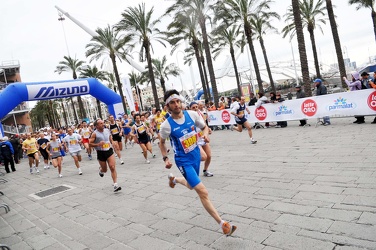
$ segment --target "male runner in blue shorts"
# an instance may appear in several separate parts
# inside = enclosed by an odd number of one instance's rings
[[[249,136],[251,140],[251,144],[254,144],[258,142],[252,138],[252,130],[251,126],[245,117],[245,111],[247,111],[249,115],[250,113],[250,112],[246,106],[244,97],[241,97],[239,102],[234,104],[234,105],[231,110],[231,115],[232,113],[235,117],[235,120],[238,126],[236,127],[231,126],[231,130],[235,130],[234,129],[239,132],[242,132],[243,124],[248,131]]]
[[[182,106],[183,97],[179,95],[178,91],[173,89],[166,92],[164,96],[164,100],[170,112],[170,117],[163,122],[160,129],[161,140],[160,141],[160,148],[166,168],[171,168],[172,164],[167,155],[166,139],[170,137],[173,146],[175,157],[175,161],[178,168],[184,177],[174,177],[171,172],[168,177],[170,187],[174,188],[177,182],[190,189],[194,189],[197,193],[204,207],[211,216],[215,219],[222,229],[224,234],[229,236],[236,230],[236,226],[232,225],[228,222],[222,220],[217,211],[214,207],[208,196],[208,192],[206,188],[199,178],[200,158],[200,150],[197,144],[197,136],[196,127],[199,127],[202,131],[202,138],[207,142],[209,142],[208,134],[209,129],[200,115],[194,111],[183,111]]]

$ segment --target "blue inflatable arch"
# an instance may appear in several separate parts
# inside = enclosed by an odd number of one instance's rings
[[[0,94],[0,120],[6,116],[11,110],[21,103],[25,101],[44,100],[70,97],[89,94],[103,102],[108,106],[109,113],[116,117],[119,114],[123,114],[124,112],[120,95],[111,90],[94,78],[83,78],[83,79],[49,82],[19,83],[13,83],[6,87]]]
[[[201,90],[199,90],[194,98],[194,100],[200,100],[201,96],[205,93],[204,92],[201,88]],[[213,95],[212,89],[210,87],[209,91],[210,90],[211,95]]]

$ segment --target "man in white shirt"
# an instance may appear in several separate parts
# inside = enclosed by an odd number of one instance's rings
[[[68,151],[73,158],[76,166],[79,172],[79,175],[82,175],[82,171],[81,171],[79,163],[81,160],[81,153],[80,155],[81,149],[81,137],[79,134],[73,133],[73,129],[72,128],[68,128],[67,131],[68,135],[65,136],[63,140],[64,146],[66,150],[67,153]]]

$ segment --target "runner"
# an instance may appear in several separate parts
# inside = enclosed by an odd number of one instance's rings
[[[153,119],[153,122],[155,125],[156,132],[158,137],[159,141],[161,140],[160,133],[160,128],[161,124],[165,121],[165,117],[161,114],[161,110],[160,109],[156,109],[156,113]]]
[[[211,160],[211,149],[208,141],[206,143],[202,136],[203,135],[203,131],[201,131],[201,129],[197,127],[198,139],[198,143],[196,143],[200,146],[201,156],[206,155],[206,157],[200,157],[205,159],[204,165],[203,174],[205,177],[210,177],[214,176],[213,173],[209,172],[208,170]],[[190,107],[191,111],[196,111],[204,120],[204,116],[198,108],[198,103],[196,102],[191,102]]]
[[[131,131],[131,125],[132,119],[128,119],[128,114],[124,114],[123,116],[122,127],[123,131],[124,143],[126,149],[127,149],[127,145],[128,139],[130,145],[133,146],[132,137],[130,133]]]
[[[84,146],[88,155],[89,160],[92,160],[91,149],[91,148],[89,145],[89,139],[92,132],[91,128],[87,126],[87,122],[82,120],[81,127],[79,130],[79,134],[80,134],[82,138],[82,142]]]
[[[30,174],[34,174],[32,169],[34,166],[36,173],[39,173],[38,164],[39,166],[39,159],[38,148],[37,143],[35,139],[31,137],[31,133],[27,133],[26,135],[27,139],[23,141],[22,145],[22,149],[27,152],[26,153],[27,155],[29,160]]]
[[[115,151],[122,165],[124,164],[124,161],[122,160],[119,146],[122,142],[122,134],[121,125],[118,124],[115,120],[113,115],[110,115],[109,118],[110,125],[109,126],[110,131],[112,135],[112,144]]]
[[[67,131],[68,134],[63,140],[65,150],[70,153],[70,154],[74,160],[75,165],[78,170],[80,176],[81,174],[82,176],[82,171],[81,171],[79,162],[81,162],[81,145],[80,147],[81,141],[81,137],[79,134],[75,133],[73,133],[73,129],[72,128],[68,128]]]
[[[121,187],[117,183],[116,161],[114,155],[113,149],[111,145],[113,145],[113,140],[110,131],[104,127],[104,122],[100,118],[93,123],[96,129],[92,134],[89,140],[90,142],[90,146],[94,147],[97,151],[97,158],[100,165],[99,170],[99,176],[102,178],[107,171],[107,166],[110,168],[111,174],[114,184],[113,183],[114,188],[114,192],[120,191]]]
[[[44,169],[50,169],[49,164],[48,159],[49,161],[49,155],[47,151],[46,152],[47,146],[47,145],[49,141],[45,136],[43,132],[42,132],[38,135],[40,136],[38,140],[37,139],[38,149],[44,160]]]
[[[242,133],[243,125],[247,128],[249,136],[251,140],[251,144],[255,144],[258,142],[252,138],[252,130],[251,126],[245,117],[245,109],[250,115],[250,112],[246,106],[245,101],[245,97],[241,97],[239,103],[235,103],[231,110],[231,115],[232,113],[235,117],[235,120],[238,125],[239,126],[233,127],[235,126],[231,126],[231,130],[235,130]]]
[[[150,160],[149,162],[147,155],[147,151],[151,152],[153,158],[155,158],[155,154],[153,154],[149,136],[149,129],[143,121],[141,121],[141,115],[136,113],[134,117],[135,121],[135,122],[133,126],[132,125],[132,130],[131,134],[135,139],[140,146],[143,152],[144,157],[147,164],[150,164]]]
[[[182,101],[185,99],[175,90],[168,90],[164,96],[164,100],[172,115],[161,125],[161,135],[160,148],[166,168],[170,169],[172,165],[171,161],[168,159],[167,154],[166,140],[169,136],[172,142],[175,155],[175,161],[178,168],[184,177],[174,177],[172,173],[168,174],[170,188],[174,188],[177,182],[190,189],[194,189],[197,193],[206,211],[215,219],[222,229],[224,234],[230,235],[236,230],[236,226],[232,225],[228,222],[223,221],[214,207],[208,196],[208,192],[206,188],[199,178],[200,158],[200,151],[197,142],[197,137],[196,126],[201,129],[203,134],[202,137],[205,142],[209,142],[208,133],[208,128],[201,116],[199,116],[197,112],[189,111],[183,111],[182,106]]]
[[[54,133],[52,133],[51,137],[51,141],[49,142],[47,147],[46,149],[50,157],[51,157],[53,166],[58,169],[58,177],[61,178],[63,177],[61,173],[62,169],[62,160],[61,149],[62,145],[57,139],[57,135]]]

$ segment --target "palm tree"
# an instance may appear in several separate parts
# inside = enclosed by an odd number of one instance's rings
[[[342,86],[343,88],[347,88],[347,84],[345,82],[341,77],[346,76],[346,71],[342,53],[341,45],[338,33],[337,26],[335,19],[335,16],[333,10],[333,6],[331,0],[326,0],[326,6],[330,23],[331,28],[337,57],[338,64],[342,82]]]
[[[163,89],[163,92],[166,92],[165,81],[165,79],[170,79],[167,77],[171,76],[175,77],[179,75],[181,71],[174,63],[170,64],[167,64],[167,59],[164,55],[161,61],[158,57],[158,59],[152,59],[153,69],[155,77],[160,80],[161,85]]]
[[[239,95],[242,93],[241,90],[241,85],[237,66],[236,62],[235,53],[234,47],[236,47],[236,45],[241,44],[238,39],[240,34],[239,30],[239,26],[235,26],[235,25],[230,26],[226,23],[222,24],[218,28],[213,31],[214,37],[212,41],[213,45],[216,48],[213,50],[214,60],[225,48],[229,50],[233,65],[237,84],[237,87]],[[243,50],[243,48],[240,49]]]
[[[107,58],[108,56],[111,60],[112,64],[118,89],[120,94],[123,106],[124,112],[127,112],[125,100],[118,70],[116,60],[117,58],[121,62],[126,56],[128,51],[124,49],[130,40],[130,36],[120,35],[119,31],[113,27],[108,26],[104,29],[98,28],[96,31],[99,36],[92,37],[91,42],[85,46],[88,50],[86,52],[86,56],[89,57],[91,56],[90,62],[94,60],[97,60],[103,57]],[[102,63],[103,66],[103,60]]]
[[[315,4],[314,0],[304,0],[300,2],[300,8],[303,28],[307,28],[310,35],[311,44],[314,58],[314,62],[316,71],[316,76],[321,79],[320,67],[318,58],[316,45],[314,31],[317,27],[323,32],[319,23],[326,24],[325,11],[326,7],[322,5],[324,5],[324,0],[318,0]],[[293,26],[294,19],[291,5],[286,16],[286,20],[289,24],[282,29],[284,39],[291,31],[293,36],[295,27]]]
[[[89,66],[88,66],[84,69],[80,71],[80,78],[95,78],[102,81],[106,79],[106,75],[104,71],[100,71],[95,65],[93,67]],[[100,100],[99,100],[96,98],[97,107],[99,115],[99,117],[102,117],[102,113],[101,109]]]
[[[349,0],[349,4],[352,5],[357,5],[356,10],[358,10],[361,8],[369,8],[371,11],[371,17],[372,19],[374,32],[375,38],[376,40],[376,13],[374,9],[375,1],[376,0]]]
[[[111,89],[115,92],[117,93],[116,82],[116,78],[113,72],[110,72],[106,71],[104,72],[106,77],[105,80],[106,80],[108,84],[107,83],[107,87]]]
[[[280,19],[280,16],[275,12],[267,12],[263,11],[260,13],[256,13],[252,15],[250,21],[254,31],[253,35],[254,34],[257,40],[259,40],[262,50],[265,63],[271,86],[274,93],[276,92],[276,90],[269,63],[266,51],[263,35],[269,33],[274,32],[278,32],[277,30],[270,22],[272,18]]]
[[[209,4],[210,0],[176,0],[175,4],[167,9],[166,13],[172,13],[172,12],[176,13],[185,10],[189,16],[194,16],[198,18],[198,23],[200,27],[202,36],[202,41],[205,52],[208,70],[215,104],[218,108],[218,103],[219,99],[217,87],[215,77],[214,70],[208,37],[206,26],[206,21],[211,19],[210,18],[209,12],[211,8]]]
[[[162,33],[155,26],[160,22],[160,18],[153,21],[151,19],[154,9],[155,8],[151,8],[148,12],[145,8],[145,3],[141,3],[143,4],[139,4],[137,8],[130,7],[122,13],[122,20],[120,20],[116,26],[118,30],[123,30],[129,34],[130,40],[135,43],[130,46],[134,47],[137,43],[141,43],[140,60],[143,61],[145,55],[148,66],[148,70],[156,106],[158,108],[160,107],[160,103],[156,86],[154,74],[152,66],[151,50],[152,50],[151,40],[154,39],[160,43],[164,46]]]
[[[301,69],[304,86],[304,90],[307,96],[311,96],[312,95],[311,84],[309,74],[309,70],[307,57],[304,38],[302,21],[301,16],[299,0],[292,0],[292,6],[294,21],[295,29],[297,37],[299,54],[300,56]]]
[[[189,15],[186,10],[179,11],[181,12],[176,12],[173,18],[173,22],[167,27],[168,31],[169,32],[165,32],[168,41],[172,46],[171,55],[180,46],[183,41],[188,40],[191,48],[193,48],[199,72],[201,82],[204,93],[204,98],[208,99],[209,97],[202,65],[200,50],[200,40],[198,36],[199,35],[197,30],[198,24],[197,19],[195,15]],[[188,62],[190,66],[192,62],[185,59],[192,58],[186,54],[185,54],[184,58],[185,60],[184,65]],[[184,53],[189,53],[189,48],[186,48]]]
[[[216,8],[217,16],[223,19],[231,20],[236,23],[243,27],[243,30],[247,40],[251,54],[253,64],[259,89],[261,91],[263,91],[263,86],[259,68],[254,46],[252,38],[253,34],[253,28],[251,24],[250,17],[253,13],[257,13],[262,11],[264,9],[269,9],[271,1],[267,0],[262,2],[255,0],[224,0],[223,2],[219,1]]]
[[[64,56],[65,61],[60,61],[58,66],[57,66],[55,71],[59,74],[63,72],[72,71],[73,77],[73,79],[77,79],[77,73],[81,68],[84,64],[85,62],[81,60],[79,60],[75,58],[74,59],[69,56]],[[79,105],[79,110],[82,118],[86,117],[86,111],[84,108],[82,101],[81,96],[77,96],[78,101]],[[78,118],[76,110],[74,107],[74,103],[72,98],[70,98],[71,103],[74,110],[74,112],[76,124],[78,124]]]
[[[130,82],[131,87],[134,87],[138,96],[140,103],[140,107],[142,111],[143,109],[143,104],[141,94],[141,90],[139,87],[139,85],[143,85],[143,83],[145,83],[149,80],[147,76],[145,74],[141,73],[135,73],[133,70],[132,72],[128,74]]]

